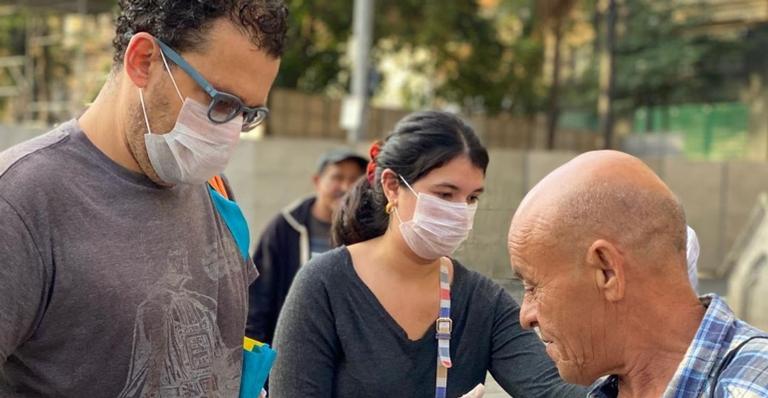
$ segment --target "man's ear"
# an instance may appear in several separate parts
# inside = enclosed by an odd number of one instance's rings
[[[157,58],[160,50],[153,36],[145,32],[140,32],[133,35],[126,48],[123,63],[123,67],[126,74],[135,85],[140,88],[145,88],[149,81],[150,69],[153,59]]]
[[[312,177],[312,181],[314,189],[317,190],[319,181],[321,176],[320,176],[319,172],[318,174],[314,174]]]
[[[384,193],[389,203],[396,203],[400,185],[397,173],[390,169],[385,169],[381,175],[381,182]]]
[[[596,286],[608,301],[615,302],[623,300],[625,292],[625,259],[623,255],[614,244],[605,240],[601,239],[594,242],[589,248],[587,253],[586,262],[594,273]]]

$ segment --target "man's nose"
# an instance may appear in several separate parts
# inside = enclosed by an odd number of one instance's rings
[[[525,298],[523,299],[520,310],[520,322],[521,326],[525,329],[530,329],[538,327],[537,312],[536,305]]]
[[[348,192],[353,185],[356,181],[357,180],[352,180],[346,179],[340,184],[340,188],[339,190],[343,193],[344,193]]]

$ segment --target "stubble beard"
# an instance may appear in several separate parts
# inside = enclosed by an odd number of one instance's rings
[[[142,173],[146,175],[151,181],[158,185],[165,187],[169,187],[174,185],[166,182],[161,179],[153,167],[149,158],[144,137],[150,131],[148,131],[141,105],[137,100],[130,110],[131,117],[128,130],[125,138],[132,156],[138,165]],[[153,99],[144,97],[148,119],[151,127],[154,134],[162,134],[170,131],[173,125],[172,122],[167,120],[168,110],[170,107],[168,101],[164,99]]]

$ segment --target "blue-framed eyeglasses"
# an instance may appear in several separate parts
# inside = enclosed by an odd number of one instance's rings
[[[229,122],[241,113],[243,116],[243,122],[242,131],[248,131],[260,124],[265,120],[269,113],[268,107],[257,107],[253,108],[245,105],[242,100],[235,95],[217,90],[198,72],[173,49],[158,39],[155,39],[165,56],[187,73],[211,98],[211,101],[208,108],[208,117],[211,122],[219,124]]]

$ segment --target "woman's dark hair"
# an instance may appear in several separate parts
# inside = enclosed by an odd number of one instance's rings
[[[446,112],[426,111],[413,113],[400,120],[381,146],[380,151],[375,158],[375,171],[369,181],[368,176],[363,176],[343,199],[340,207],[335,215],[331,232],[333,241],[337,245],[348,245],[367,240],[383,235],[388,227],[389,215],[384,211],[387,202],[381,183],[382,172],[387,169],[392,169],[412,185],[433,170],[442,166],[460,156],[467,156],[472,164],[486,172],[489,159],[487,151],[471,128],[457,116]]]

